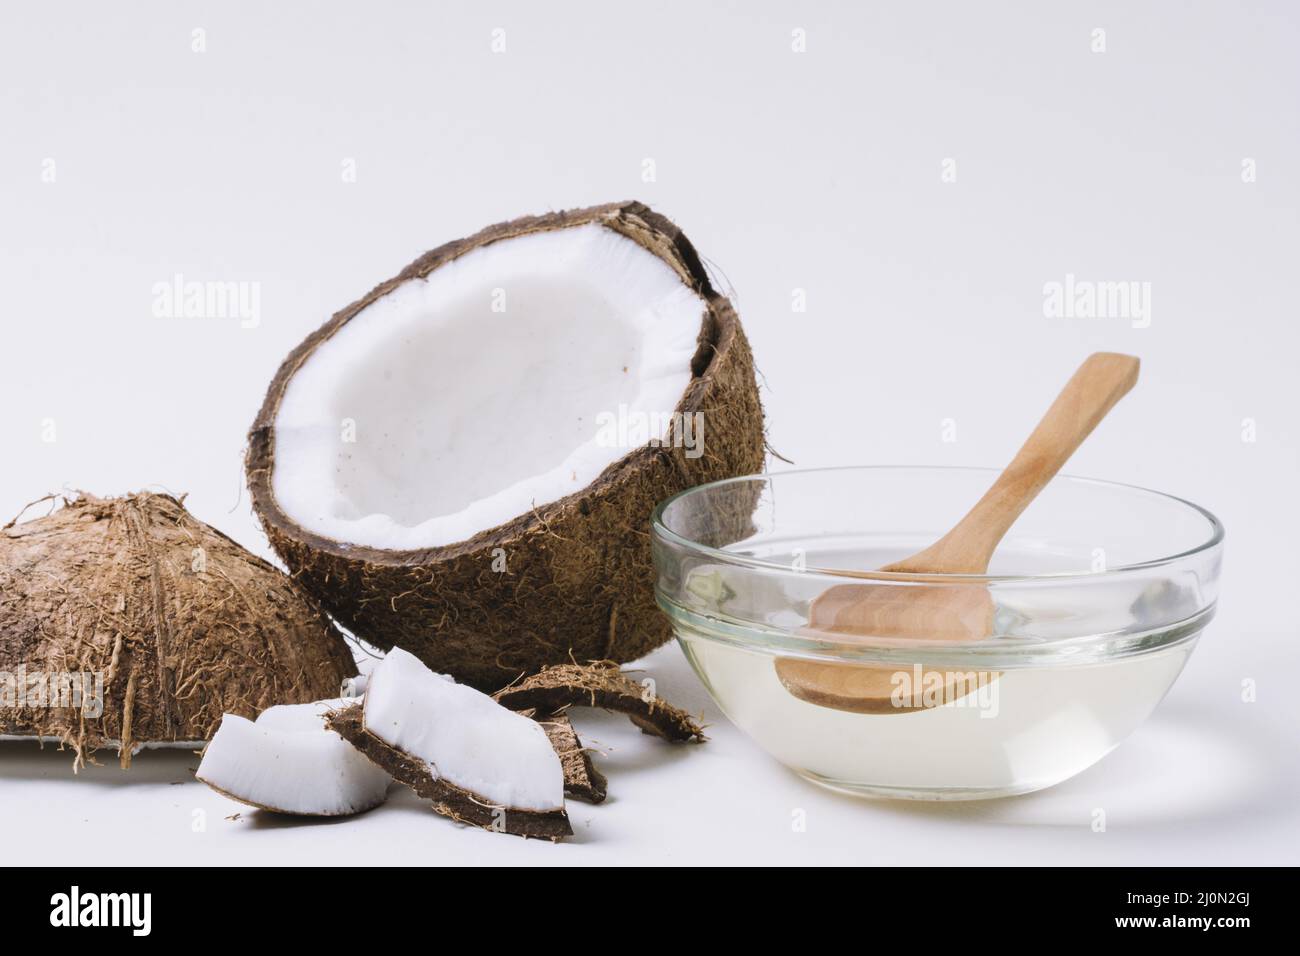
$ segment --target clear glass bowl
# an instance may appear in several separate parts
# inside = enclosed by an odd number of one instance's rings
[[[726,716],[778,760],[821,785],[855,793],[923,799],[974,799],[1028,792],[1062,782],[1102,758],[1148,716],[1176,679],[1215,608],[1224,529],[1213,515],[1188,501],[1135,487],[1072,477],[1057,477],[1016,522],[983,576],[874,574],[866,581],[861,574],[919,551],[952,527],[997,477],[993,470],[919,467],[872,467],[798,471],[728,480],[695,487],[661,503],[652,520],[658,598],[689,660]],[[986,588],[993,608],[991,633],[979,640],[946,640],[923,634],[843,633],[809,610],[828,589],[846,584],[905,599],[921,586],[944,596]],[[886,707],[867,712],[826,705],[787,679],[803,662],[887,673],[891,689]],[[812,666],[813,686],[837,669]]]

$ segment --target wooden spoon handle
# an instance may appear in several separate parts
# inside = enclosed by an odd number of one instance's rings
[[[1012,524],[1110,410],[1136,384],[1140,363],[1138,358],[1121,354],[1100,352],[1086,358],[1009,465],[974,507],[945,535],[927,549],[881,570],[920,573],[928,572],[984,574],[995,549]]]

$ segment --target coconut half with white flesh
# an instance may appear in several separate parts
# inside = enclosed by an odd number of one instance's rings
[[[561,762],[546,732],[536,721],[503,707],[486,694],[429,670],[417,657],[396,648],[377,666],[370,678],[364,702],[330,715],[329,726],[386,772],[432,802],[436,811],[462,822],[502,832],[555,839],[572,833],[564,806],[565,775]]]
[[[336,734],[325,729],[325,720],[330,712],[357,703],[353,700],[340,698],[306,704],[271,706],[254,721],[227,713],[203,755],[195,776],[223,795],[254,807],[285,814],[316,816],[340,816],[366,811],[384,802],[391,777]]]
[[[695,484],[759,471],[764,461],[763,420],[748,343],[731,304],[714,290],[694,248],[671,222],[635,202],[515,220],[434,250],[336,315],[292,352],[274,379],[250,435],[247,468],[253,503],[273,545],[299,580],[344,625],[373,644],[410,650],[435,669],[491,691],[523,674],[572,659],[632,660],[661,644],[671,633],[655,606],[647,520],[657,501]]]

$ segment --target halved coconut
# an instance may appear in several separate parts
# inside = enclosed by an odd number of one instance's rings
[[[116,746],[124,768],[139,747],[206,741],[227,712],[252,717],[274,704],[306,702],[337,694],[342,679],[357,673],[349,647],[320,608],[283,573],[191,515],[170,495],[144,493],[108,499],[83,494],[46,516],[0,529],[0,691],[0,735],[55,739],[74,747],[76,767],[98,747]]]
[[[523,673],[572,659],[632,660],[668,639],[670,627],[655,609],[647,523],[656,501],[694,484],[759,471],[764,461],[763,420],[749,347],[731,304],[714,290],[694,248],[671,222],[636,202],[515,220],[434,250],[336,315],[298,347],[280,367],[251,432],[247,466],[253,503],[274,546],[300,580],[346,626],[379,647],[405,647],[435,668],[481,688],[497,689]]]
[[[558,838],[572,833],[564,807],[565,774],[559,757],[542,725],[495,702],[490,696],[430,670],[413,655],[395,648],[375,667],[363,702],[331,714],[328,726],[393,777],[432,802],[436,811],[465,823],[519,835]]]
[[[330,712],[357,703],[353,699],[340,698],[304,704],[275,706],[266,710],[254,721],[228,713],[205,751],[195,776],[223,795],[255,807],[285,814],[320,816],[350,815],[370,809],[384,801],[391,777],[325,726],[324,721]]]

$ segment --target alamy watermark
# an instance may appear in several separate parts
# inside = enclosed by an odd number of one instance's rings
[[[891,676],[891,704],[896,708],[922,709],[944,706],[978,709],[980,718],[993,718],[999,714],[999,683],[997,672],[978,671],[952,672],[924,668],[919,664],[914,664],[911,670],[897,670]]]
[[[28,708],[51,709],[75,708],[81,710],[84,716],[94,719],[102,716],[104,709],[104,684],[102,672],[62,672],[28,671],[25,664],[20,663],[15,671],[0,670],[0,709],[21,709]]]
[[[1097,281],[1077,279],[1073,273],[1067,273],[1063,281],[1050,281],[1043,284],[1043,313],[1047,318],[1090,319],[1129,319],[1133,328],[1148,328],[1151,323],[1151,283],[1136,281]]]
[[[83,892],[79,886],[73,885],[68,893],[56,893],[50,897],[51,910],[49,920],[51,927],[62,928],[90,927],[95,928],[114,927],[129,928],[136,937],[150,936],[151,930],[152,894],[147,892],[115,893]]]
[[[257,328],[261,320],[261,283],[256,281],[207,281],[187,280],[183,274],[177,273],[168,281],[159,281],[152,286],[152,314],[158,318],[183,319],[224,319],[237,320],[243,329]]]
[[[688,459],[700,458],[704,452],[704,417],[702,412],[686,414],[678,412],[660,413],[631,410],[626,404],[620,404],[616,412],[603,411],[596,416],[597,432],[596,439],[599,446],[609,448],[632,449],[648,444],[654,447],[682,447]]]

